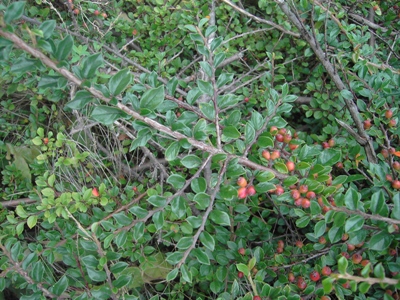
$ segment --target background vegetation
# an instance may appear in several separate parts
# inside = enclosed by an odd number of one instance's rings
[[[329,299],[399,299],[400,261],[398,250],[400,217],[399,76],[399,5],[397,1],[322,1],[313,0],[205,1],[117,0],[109,1],[3,1],[0,5],[0,167],[1,171],[0,250],[0,289],[3,299]]]

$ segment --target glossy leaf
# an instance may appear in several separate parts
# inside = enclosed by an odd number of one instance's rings
[[[184,166],[189,169],[195,168],[201,165],[202,161],[198,156],[194,155],[188,155],[183,158],[182,157],[181,164]]]
[[[205,247],[211,251],[214,251],[215,247],[215,241],[214,239],[208,232],[204,231],[200,234],[200,240],[201,242]]]
[[[68,280],[66,276],[62,276],[54,285],[52,289],[52,292],[58,296],[61,296],[62,293],[64,293],[68,286]]]
[[[163,103],[165,96],[164,87],[163,85],[156,88],[153,88],[145,92],[142,96],[140,100],[140,108],[143,108],[151,110],[155,110],[162,103]]]
[[[73,110],[79,110],[85,107],[86,105],[94,100],[94,98],[92,95],[92,94],[85,90],[81,90],[76,93],[74,99],[66,104],[65,107],[65,108],[69,108]]]
[[[228,226],[230,226],[230,219],[229,215],[225,212],[216,210],[213,210],[210,214],[210,219],[214,222],[219,225]]]
[[[91,114],[91,117],[95,120],[105,125],[110,125],[114,123],[117,120],[121,118],[126,118],[126,113],[120,109],[113,107],[102,105],[97,105],[93,110]]]
[[[121,94],[132,81],[132,77],[131,73],[129,69],[124,69],[122,70],[121,70],[110,78],[108,85],[110,93],[115,96]]]
[[[103,65],[104,65],[104,61],[102,55],[99,53],[86,57],[82,62],[81,71],[81,76],[86,79],[89,79],[94,77],[98,68]]]
[[[70,54],[74,45],[74,42],[71,36],[72,35],[67,35],[66,37],[57,44],[55,53],[54,54],[55,58],[60,62],[66,59]]]

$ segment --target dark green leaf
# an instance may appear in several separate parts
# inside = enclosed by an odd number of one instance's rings
[[[172,213],[173,213],[178,217],[176,218],[181,219],[185,216],[187,208],[186,202],[182,197],[178,196],[171,201],[171,207]]]
[[[125,262],[120,261],[118,262],[117,262],[110,267],[110,271],[114,274],[118,274],[119,273],[126,269],[128,266],[129,265]]]
[[[125,69],[121,70],[113,76],[110,79],[108,85],[110,92],[113,96],[116,96],[122,93],[125,89],[131,82],[132,80],[132,76],[129,69]]]
[[[89,56],[82,61],[81,65],[82,65],[80,74],[83,78],[88,79],[92,78],[95,76],[96,72],[97,69],[104,64],[104,61],[102,56],[101,53],[97,53],[90,56]]]
[[[158,211],[152,216],[152,220],[157,231],[161,230],[164,225],[164,213],[162,211]]]
[[[363,217],[358,215],[354,215],[347,220],[345,226],[345,231],[348,232],[356,232],[360,230],[363,226],[365,221]]]
[[[140,100],[140,108],[145,108],[150,110],[154,110],[163,102],[165,97],[164,87],[163,85],[156,88],[151,89],[145,92],[143,95]]]
[[[178,174],[172,174],[172,175],[168,177],[167,182],[168,183],[172,185],[175,189],[181,189],[184,185],[186,181],[186,179],[182,176]]]
[[[125,112],[118,108],[102,105],[97,105],[93,110],[91,114],[91,117],[95,120],[105,125],[110,125],[114,123],[117,120],[121,118],[126,118],[127,114]]]
[[[241,134],[240,133],[235,126],[227,126],[223,129],[223,133],[226,137],[230,138],[235,139],[239,138]]]
[[[182,264],[181,268],[180,268],[182,276],[182,279],[185,281],[189,283],[192,283],[192,274],[191,272],[185,264]]]
[[[134,139],[131,143],[131,145],[129,150],[130,152],[140,147],[146,146],[147,142],[153,137],[152,131],[148,128],[144,128],[138,131],[136,139]]]
[[[215,116],[215,109],[213,104],[211,103],[200,103],[200,109],[201,111],[208,119],[213,120],[214,120]]]
[[[171,161],[176,159],[177,155],[179,154],[180,148],[180,144],[177,140],[177,142],[173,142],[166,150],[165,153],[165,157],[167,161]]]
[[[357,210],[358,208],[359,201],[361,198],[361,196],[354,188],[350,187],[346,192],[345,196],[345,200],[344,200],[346,207],[350,209],[351,210]]]
[[[200,240],[203,245],[208,249],[213,252],[215,248],[215,241],[214,239],[208,232],[204,231],[200,234]]]
[[[165,206],[166,202],[166,199],[163,197],[156,195],[152,195],[154,196],[150,196],[147,200],[149,203],[156,207],[161,207]]]
[[[192,252],[192,253],[197,259],[200,263],[206,265],[210,265],[210,260],[208,256],[205,251],[204,251],[200,249],[194,249]]]
[[[16,1],[18,2],[13,2],[12,4],[8,6],[4,14],[4,21],[7,23],[5,24],[9,24],[15,20],[19,19],[22,15],[24,10],[25,5],[25,1]]]
[[[113,286],[116,288],[122,288],[130,283],[133,278],[131,275],[121,275],[114,281],[113,282]]]
[[[208,62],[204,61],[200,62],[199,63],[201,67],[204,71],[205,73],[208,77],[212,77],[213,75],[212,69]]]
[[[176,268],[172,270],[167,274],[166,279],[167,281],[171,281],[175,279],[179,272],[179,270],[180,269]]]
[[[144,227],[144,222],[139,222],[134,226],[133,231],[133,238],[136,242],[137,241],[144,235],[145,225]]]
[[[310,221],[310,217],[308,216],[304,216],[300,218],[301,219],[296,220],[296,226],[300,228],[304,228],[308,225]]]
[[[195,178],[195,179],[191,181],[191,189],[192,189],[194,193],[199,193],[204,192],[206,191],[207,185],[206,181],[204,177],[198,177],[200,178]]]
[[[318,163],[323,165],[326,166],[331,166],[335,164],[340,161],[341,161],[341,151],[333,149],[325,149],[325,150],[321,152],[321,153],[318,157]]]
[[[204,94],[206,94],[210,96],[213,96],[214,91],[212,87],[211,83],[201,80],[197,80],[197,84],[200,91]]]
[[[202,162],[202,161],[198,156],[194,155],[188,155],[183,158],[182,157],[181,164],[184,166],[189,169],[195,168],[199,166]]]
[[[369,247],[372,251],[373,250],[381,252],[387,249],[390,245],[392,241],[393,238],[394,237],[389,234],[385,232],[380,232],[378,233],[373,235],[369,242]]]
[[[386,278],[385,277],[385,270],[382,264],[383,263],[379,263],[375,265],[374,269],[374,273],[375,277],[382,279]]]
[[[185,250],[189,248],[193,243],[193,237],[182,237],[178,242],[176,246],[179,250]]]
[[[87,268],[87,272],[90,279],[96,282],[101,282],[106,280],[106,273],[104,271],[100,271],[92,268]]]
[[[226,226],[230,226],[230,220],[229,216],[226,212],[222,211],[214,210],[210,213],[210,219],[214,222],[219,225]]]
[[[393,220],[394,219],[400,220],[400,193],[397,193],[393,195],[393,201],[394,205],[391,216],[392,216]]]
[[[255,136],[255,130],[251,123],[249,121],[247,124],[246,122],[245,133],[245,144],[249,144],[254,140]]]
[[[72,50],[74,43],[73,39],[72,39],[71,35],[67,35],[64,39],[57,44],[55,53],[54,54],[55,58],[60,62],[64,60],[68,57]]]
[[[45,20],[39,27],[39,29],[42,30],[43,34],[43,38],[46,39],[50,38],[53,33],[56,26],[56,21],[54,20]]]
[[[45,271],[45,269],[42,262],[40,261],[38,261],[33,264],[32,272],[31,270],[30,274],[32,279],[36,282],[41,282],[43,278]]]
[[[37,63],[38,61],[34,59],[27,59],[27,58],[23,56],[14,61],[11,67],[11,72],[19,73],[30,72],[34,71],[36,68]]]
[[[216,54],[214,58],[214,67],[216,68],[225,60],[226,56],[227,55],[223,52],[219,52],[221,53]]]
[[[197,193],[193,199],[193,201],[197,203],[196,207],[201,210],[207,209],[210,203],[210,196],[206,193]]]
[[[54,285],[52,289],[52,292],[58,296],[62,296],[60,295],[67,289],[68,285],[68,280],[66,276],[62,276]]]
[[[94,100],[94,96],[93,98],[92,94],[85,90],[81,90],[76,93],[74,99],[66,104],[65,107],[73,110],[77,110],[81,109],[87,104],[93,101]]]
[[[343,227],[338,227],[334,226],[329,230],[328,235],[328,237],[331,243],[335,243],[342,239],[343,233]]]
[[[322,236],[325,232],[326,228],[326,224],[324,220],[322,220],[318,222],[314,227],[314,234],[316,238],[318,238]]]
[[[233,79],[234,75],[231,73],[221,73],[218,78],[217,81],[217,87],[220,88],[228,83],[230,83]]]
[[[212,41],[210,47],[211,51],[213,52],[222,44],[223,40],[224,39],[220,36],[221,37],[216,38],[213,40]]]

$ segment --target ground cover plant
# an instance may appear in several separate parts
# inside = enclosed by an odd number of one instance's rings
[[[0,258],[0,291],[5,299],[399,299],[400,261],[398,250],[400,235],[399,57],[400,5],[397,1],[376,2],[344,1],[191,1],[130,0],[112,1],[3,1],[0,5],[0,167],[1,171]]]

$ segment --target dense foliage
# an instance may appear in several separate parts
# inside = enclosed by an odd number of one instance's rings
[[[303,0],[207,1],[114,0],[110,1],[18,1],[2,0],[0,4],[0,168],[1,172],[0,249],[0,290],[4,299],[358,299],[400,299],[399,227],[400,223],[399,62],[400,4],[395,1],[380,2]]]

